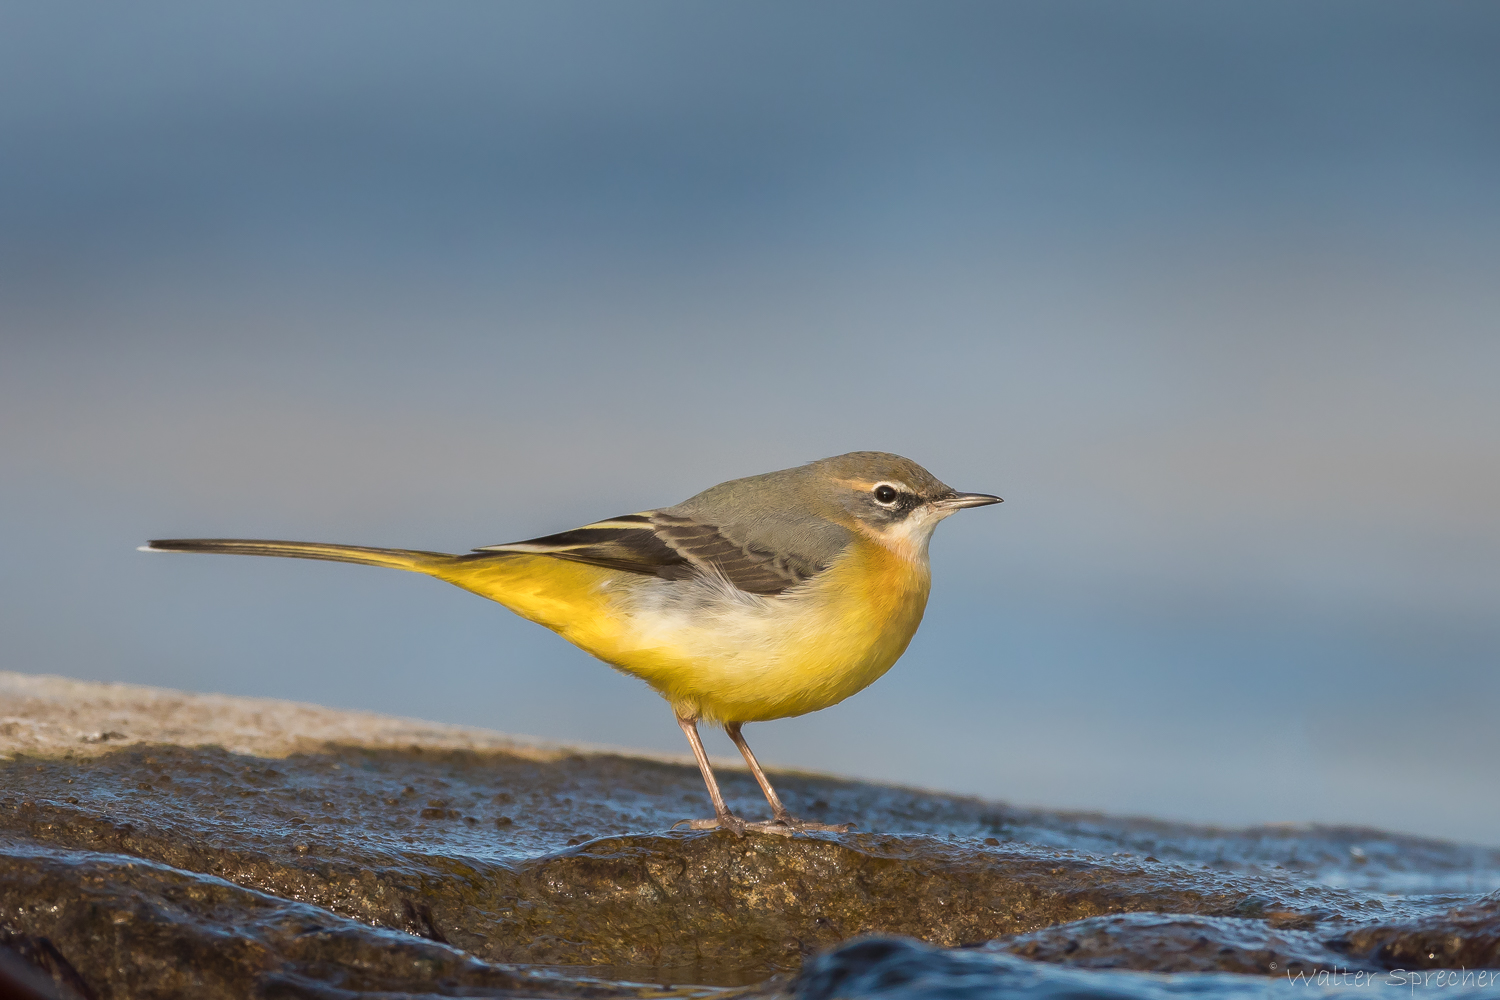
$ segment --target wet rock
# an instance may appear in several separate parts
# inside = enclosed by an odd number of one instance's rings
[[[45,941],[55,962],[65,962],[79,995],[86,997],[256,997],[347,996],[365,993],[460,991],[469,996],[639,996],[660,991],[570,981],[540,972],[489,965],[446,945],[339,917],[323,909],[146,861],[10,845],[0,857],[0,890],[6,924],[26,926],[28,940]]]
[[[0,995],[15,1000],[97,1000],[97,996],[49,938],[0,929]]]
[[[1218,971],[1276,976],[1339,969],[1373,970],[1386,967],[1368,959],[1353,961],[1312,931],[1280,930],[1263,920],[1164,913],[1138,913],[1086,919],[992,942],[986,948],[1037,960],[1093,969],[1123,969],[1160,972],[1195,972]]]
[[[1500,892],[1495,892],[1472,904],[1455,908],[1445,913],[1421,918],[1402,925],[1379,924],[1352,929],[1339,937],[1332,943],[1349,954],[1379,967],[1412,969],[1465,968],[1500,968]]]
[[[240,734],[289,752],[274,758],[209,746],[85,744],[79,752],[13,753],[0,764],[0,929],[16,941],[42,942],[100,998],[178,996],[637,995],[636,983],[720,985],[765,995],[809,986],[829,954],[867,970],[844,978],[874,996],[889,982],[1031,983],[1039,991],[1086,980],[1143,997],[1127,970],[1270,975],[1500,965],[1498,907],[1500,852],[1360,830],[1279,827],[1237,831],[1008,808],[975,800],[806,775],[781,775],[777,783],[792,810],[857,823],[867,832],[780,838],[671,830],[706,802],[692,765],[603,753],[536,751],[443,736],[438,746],[319,743]],[[750,775],[729,769],[721,777],[733,809],[755,817],[765,805]],[[878,960],[840,947],[872,935],[916,938]],[[1214,995],[1232,996],[1236,978],[1192,980]],[[140,717],[117,719],[121,731],[142,732]]]
[[[646,798],[645,785],[666,801],[635,803],[648,817],[676,807],[661,778],[668,772],[690,788],[691,770],[610,758],[571,758],[547,764],[500,755],[346,750],[287,758],[276,766],[219,751],[155,747],[72,761],[12,762],[13,788],[26,789],[26,798],[0,801],[0,829],[40,845],[137,857],[323,907],[335,914],[449,943],[487,962],[613,967],[651,978],[742,984],[798,968],[806,955],[866,933],[905,934],[946,946],[969,944],[1106,914],[1151,910],[1224,917],[1242,911],[1247,901],[1312,922],[1316,913],[1353,912],[1369,902],[1346,890],[1272,877],[1051,850],[1016,843],[994,846],[930,836],[828,835],[792,839],[678,832],[597,838],[568,849],[579,827],[609,826],[584,800]],[[473,785],[503,780],[512,798],[544,803],[504,852],[494,828],[452,823],[450,802],[481,812],[496,793]],[[444,799],[420,799],[394,817],[385,808],[385,786],[444,789]],[[579,803],[564,813],[550,801],[566,788]],[[150,796],[139,792],[141,774],[156,776]]]
[[[789,1000],[908,1000],[920,997],[947,1000],[1183,1000],[1186,996],[1219,1000],[1284,1000],[1337,997],[1346,1000],[1376,996],[1423,996],[1430,990],[1448,1000],[1491,1000],[1500,995],[1500,980],[1487,972],[1446,970],[1424,981],[1404,972],[1375,972],[1341,969],[1269,979],[1223,973],[1149,974],[1115,971],[1088,971],[1027,961],[1006,953],[938,949],[910,939],[868,939],[851,943],[814,958],[786,990]]]

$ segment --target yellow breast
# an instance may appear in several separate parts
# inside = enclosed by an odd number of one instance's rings
[[[718,579],[670,581],[547,557],[518,554],[494,561],[472,562],[435,575],[486,596],[543,625],[611,665],[644,680],[665,697],[679,714],[719,722],[750,722],[797,716],[836,704],[881,677],[903,653],[921,620],[930,588],[928,563],[860,536],[830,568],[802,586],[777,597],[747,594]]]

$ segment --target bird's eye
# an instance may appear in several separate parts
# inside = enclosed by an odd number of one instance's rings
[[[897,490],[891,486],[886,484],[882,484],[875,487],[873,491],[873,495],[878,502],[882,504],[890,504],[894,502],[898,495]]]

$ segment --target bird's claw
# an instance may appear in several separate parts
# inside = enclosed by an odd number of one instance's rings
[[[742,820],[732,815],[708,819],[696,819],[679,821],[673,825],[672,829],[684,828],[691,830],[700,830],[725,829],[739,837],[743,837],[748,828],[753,828],[756,824],[747,824]]]

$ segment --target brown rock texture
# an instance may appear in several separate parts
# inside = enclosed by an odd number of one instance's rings
[[[0,953],[45,977],[58,997],[642,996],[670,985],[669,995],[817,993],[810,978],[792,978],[820,953],[820,969],[916,969],[938,976],[1044,976],[1038,989],[1068,989],[1058,965],[1129,997],[1146,982],[1124,971],[1277,975],[1289,972],[1500,966],[1500,852],[1358,830],[1274,828],[1234,831],[1012,808],[965,798],[808,775],[782,774],[777,782],[793,812],[857,822],[862,832],[776,837],[672,830],[703,808],[697,769],[667,760],[530,745],[501,736],[385,719],[360,736],[360,719],[306,706],[240,705],[230,714],[228,747],[212,744],[213,707],[196,696],[52,688],[52,714],[13,727],[0,781]],[[764,805],[748,774],[724,773],[731,806],[753,816]],[[127,726],[136,741],[116,748],[85,740],[92,724]],[[35,690],[0,706],[7,720],[36,705]],[[874,936],[923,940],[929,948],[860,944]],[[1204,988],[1230,997],[1244,975],[1218,978]]]

